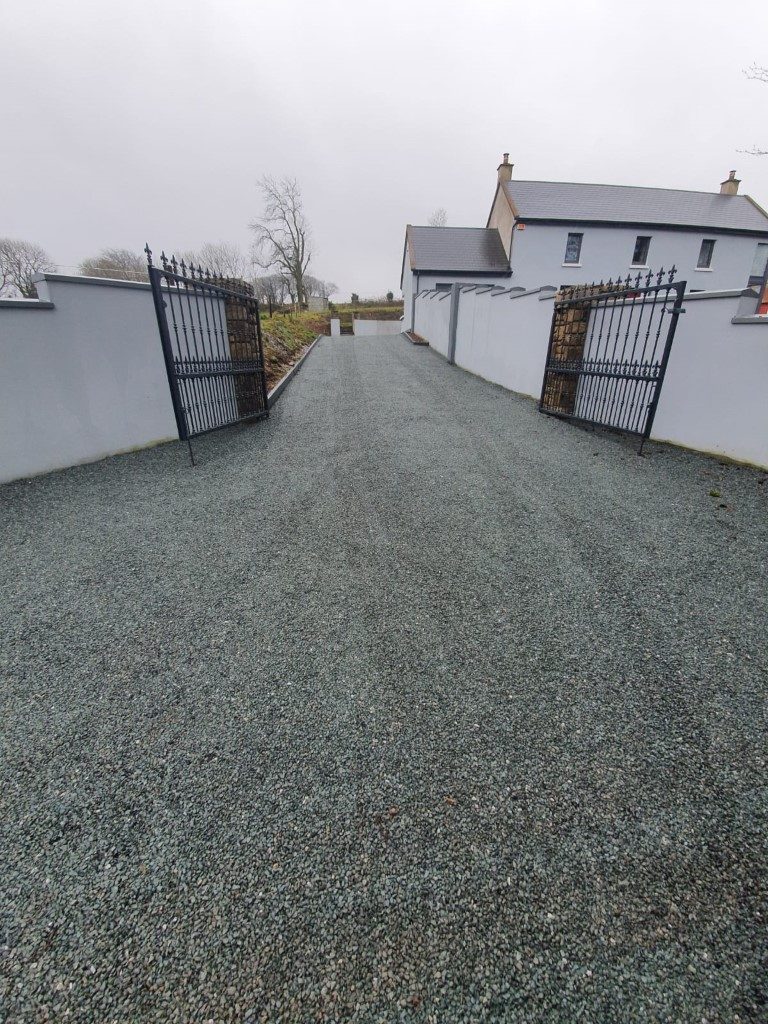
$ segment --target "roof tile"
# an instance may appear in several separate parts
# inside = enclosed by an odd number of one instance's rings
[[[504,184],[505,191],[516,207],[522,220],[549,219],[564,221],[620,222],[636,224],[660,224],[678,227],[696,227],[710,229],[768,232],[768,218],[746,195],[736,196],[668,189],[610,185],[512,180]]]
[[[477,228],[434,227],[408,226],[408,235],[412,270],[423,271],[493,273],[509,273],[509,262],[497,229]]]

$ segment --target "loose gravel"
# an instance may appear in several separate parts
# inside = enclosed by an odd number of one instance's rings
[[[194,471],[177,443],[1,488],[3,561],[0,568],[2,1019],[8,1022],[473,1022],[765,1022],[768,1018],[766,716],[768,484],[764,473],[659,445],[639,459],[634,442],[582,430],[537,414],[534,404],[471,376],[401,338],[340,338],[321,341],[266,422],[200,439]]]

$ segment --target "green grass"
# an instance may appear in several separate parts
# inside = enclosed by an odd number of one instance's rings
[[[278,314],[271,317],[262,317],[261,323],[264,345],[267,381],[270,388],[275,385],[297,359],[303,350],[314,340],[317,335],[329,333],[329,319],[327,313],[303,312],[295,314]]]

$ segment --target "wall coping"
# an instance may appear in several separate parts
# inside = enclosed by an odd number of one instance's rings
[[[514,294],[509,295],[510,300],[513,300],[535,294],[538,294],[540,299],[552,298],[558,289],[554,286],[548,285],[543,285],[536,288],[519,290]]]
[[[151,291],[151,285],[147,282],[140,282],[117,279],[92,277],[73,275],[66,275],[55,273],[47,273],[38,272],[32,276],[33,283],[44,282],[78,284],[91,286],[114,287]]]
[[[760,315],[755,314],[750,316],[736,316],[732,317],[730,322],[735,325],[744,324],[757,324],[768,325],[768,314]]]
[[[734,289],[693,292],[685,292],[683,299],[684,302],[711,299],[743,297],[758,298],[758,294],[755,290],[748,288],[743,289]]]
[[[539,294],[539,301],[552,300],[559,290],[558,286],[546,284],[532,289],[526,289],[521,286],[515,286],[505,289],[498,286],[478,284],[460,284],[460,292],[476,291],[477,295],[490,292],[493,299],[505,295],[511,300],[535,294]],[[745,298],[757,300],[758,296],[754,289],[744,288],[694,292],[686,292],[683,297],[684,303],[709,299]],[[441,299],[451,294],[443,290],[433,289],[425,289],[415,295],[416,299],[423,295],[433,298],[437,296]],[[734,317],[732,322],[737,323],[766,322],[767,317],[747,316]]]
[[[55,308],[55,304],[51,301],[36,299],[10,299],[0,298],[0,309],[7,309],[50,310]]]

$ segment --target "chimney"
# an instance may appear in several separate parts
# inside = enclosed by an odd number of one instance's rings
[[[509,163],[509,153],[503,153],[503,162],[499,165],[497,170],[499,183],[511,180],[513,167],[514,165]]]
[[[733,196],[738,194],[738,190],[740,183],[740,179],[735,178],[736,170],[731,170],[727,179],[720,184],[720,194]]]

